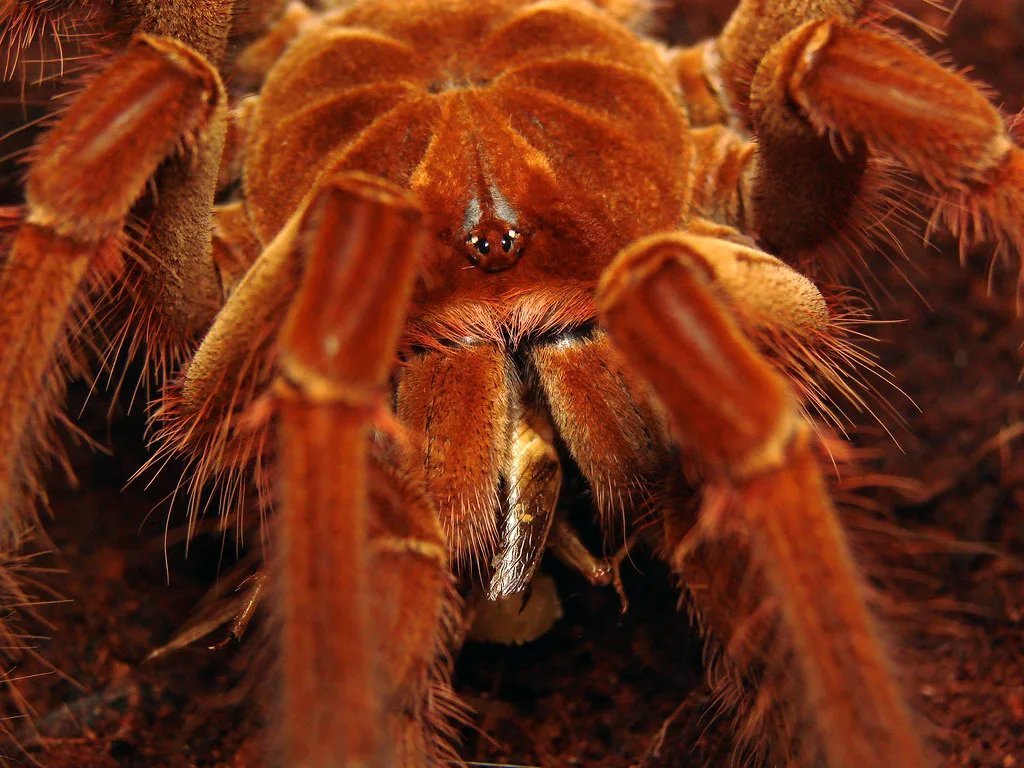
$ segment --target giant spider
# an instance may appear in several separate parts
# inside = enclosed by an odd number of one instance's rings
[[[636,32],[642,9],[632,2],[368,0],[322,13],[295,4],[227,69],[257,92],[230,105],[219,74],[231,2],[126,3],[119,11],[138,31],[123,53],[87,86],[38,144],[26,180],[26,205],[0,275],[0,518],[7,551],[32,529],[39,486],[33,473],[68,365],[80,362],[79,318],[107,302],[126,309],[114,345],[146,346],[167,384],[156,415],[158,454],[189,457],[197,495],[208,480],[227,485],[228,515],[240,516],[247,488],[274,520],[266,580],[257,578],[232,628],[239,632],[264,589],[272,594],[278,680],[274,745],[284,765],[437,765],[451,756],[446,734],[459,709],[447,692],[446,659],[461,635],[454,584],[470,602],[524,597],[548,542],[602,583],[613,569],[588,557],[557,513],[563,463],[573,462],[590,485],[601,527],[619,545],[653,516],[644,534],[675,571],[742,690],[763,688],[748,724],[779,762],[849,768],[932,764],[866,601],[861,578],[825,488],[808,406],[827,403],[816,376],[858,398],[841,308],[789,264],[831,268],[863,252],[883,206],[890,164],[918,173],[933,190],[936,215],[965,240],[991,236],[1019,251],[1022,157],[997,112],[973,86],[875,25],[882,10],[866,0],[744,0],[716,41],[670,50]],[[145,221],[145,232],[125,237],[128,218]],[[47,14],[61,4],[25,3]]]

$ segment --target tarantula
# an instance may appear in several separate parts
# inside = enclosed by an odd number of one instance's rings
[[[646,534],[677,575],[742,691],[761,689],[747,724],[779,761],[833,768],[917,768],[933,764],[866,601],[866,590],[825,487],[809,407],[825,398],[816,375],[858,397],[842,358],[859,356],[845,338],[840,296],[828,297],[790,264],[816,271],[862,252],[883,208],[891,164],[921,175],[933,191],[937,218],[966,240],[992,238],[1020,250],[1024,159],[998,113],[972,85],[878,26],[884,10],[868,0],[743,0],[719,38],[688,48],[668,48],[642,35],[638,3],[573,0],[365,0],[317,12],[295,2],[224,70],[244,96],[230,103],[220,73],[233,3],[206,1],[119,5],[120,20],[137,30],[123,52],[80,93],[38,143],[26,178],[24,210],[0,274],[0,527],[8,551],[34,526],[35,468],[68,366],[80,360],[80,319],[105,301],[126,308],[114,343],[148,347],[167,383],[156,414],[158,457],[180,454],[192,461],[196,493],[210,480],[256,489],[261,507],[274,509],[268,577],[278,658],[274,745],[284,766],[435,765],[452,758],[446,734],[459,709],[449,693],[445,662],[459,640],[455,590],[490,601],[526,596],[548,542],[570,558],[581,549],[557,511],[564,462],[573,462],[589,484],[609,542],[654,516]],[[612,580],[605,563],[588,571],[595,583]],[[145,222],[142,233],[124,234],[128,219]],[[60,3],[23,3],[53,14]]]

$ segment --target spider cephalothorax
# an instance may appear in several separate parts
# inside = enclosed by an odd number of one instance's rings
[[[670,72],[653,45],[642,41],[595,8],[555,4],[525,12],[519,2],[451,3],[441,7],[411,3],[399,17],[387,2],[361,4],[323,20],[317,31],[299,38],[271,71],[254,108],[244,160],[247,210],[261,241],[270,241],[325,174],[355,170],[371,173],[410,189],[423,206],[430,232],[411,315],[450,313],[453,304],[492,303],[507,306],[509,297],[539,290],[593,293],[597,280],[617,252],[639,236],[672,227],[688,210],[693,144]],[[484,277],[466,267],[466,259],[480,270],[505,273]]]
[[[227,480],[227,514],[242,516],[242,490],[254,488],[276,524],[265,574],[254,580],[232,631],[240,631],[265,583],[272,598],[279,679],[275,739],[285,765],[436,765],[450,757],[444,735],[460,708],[449,697],[445,661],[460,635],[452,583],[473,601],[524,596],[547,546],[606,584],[614,568],[584,552],[558,511],[563,463],[570,459],[588,483],[608,542],[633,540],[640,516],[654,521],[645,534],[683,582],[701,622],[722,646],[734,689],[751,701],[745,730],[778,759],[833,768],[925,767],[930,761],[866,603],[861,578],[825,488],[807,411],[823,401],[816,374],[853,393],[842,358],[861,359],[843,338],[842,316],[809,279],[760,247],[801,263],[829,261],[865,241],[888,163],[900,162],[935,188],[941,214],[966,234],[991,233],[1019,248],[1022,156],[995,110],[968,83],[867,22],[872,2],[742,2],[720,39],[672,50],[636,32],[637,4],[575,0],[366,0],[321,13],[293,3],[261,38],[222,65],[253,90],[229,105],[219,72],[231,4],[209,3],[131,5],[139,32],[124,52],[86,88],[39,144],[27,178],[25,211],[0,279],[0,522],[24,529],[34,455],[58,379],[77,302],[98,286],[130,305],[119,338],[175,350],[185,365],[167,386],[158,415],[158,458],[181,453],[192,462],[196,493],[210,480]],[[119,259],[128,215],[148,219],[136,262]],[[970,119],[951,125],[940,115],[951,102]],[[154,173],[159,194],[133,207]]]

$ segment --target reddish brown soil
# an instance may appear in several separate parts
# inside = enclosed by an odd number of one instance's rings
[[[948,767],[1011,768],[1024,765],[1024,577],[1019,558],[1024,557],[1024,410],[1019,379],[1024,324],[1014,316],[1012,270],[997,268],[996,291],[989,293],[986,275],[989,253],[981,249],[961,268],[953,245],[943,239],[936,248],[908,247],[909,260],[898,265],[910,274],[914,289],[879,257],[878,276],[892,294],[879,300],[878,317],[901,321],[876,327],[878,353],[908,397],[891,396],[906,425],[893,427],[899,447],[865,415],[852,439],[878,456],[869,466],[883,476],[908,478],[918,484],[901,492],[874,488],[859,494],[910,532],[873,557],[887,564],[898,604],[914,617],[905,640],[916,671],[915,689]],[[169,586],[163,558],[165,496],[172,487],[173,466],[151,487],[125,482],[144,458],[141,416],[118,413],[108,429],[103,396],[96,396],[82,417],[85,430],[114,452],[112,456],[82,448],[71,449],[80,481],[77,491],[54,477],[52,535],[57,552],[43,561],[64,571],[46,576],[70,602],[46,607],[50,640],[38,642],[43,655],[63,672],[25,681],[45,741],[37,742],[25,725],[12,722],[33,757],[53,768],[258,766],[260,720],[245,682],[246,648],[217,652],[190,648],[157,663],[142,663],[148,652],[171,637],[232,555],[214,535],[195,541],[186,560],[183,545],[168,548]],[[456,685],[480,715],[464,736],[466,758],[509,766],[722,766],[733,749],[727,718],[717,717],[701,669],[701,647],[678,604],[664,567],[642,556],[625,573],[632,609],[623,617],[613,592],[588,587],[576,576],[555,566],[566,617],[541,641],[519,648],[472,645],[459,657]],[[1016,0],[965,0],[947,43],[958,63],[974,65],[976,77],[996,87],[1008,112],[1021,109],[1024,90],[1024,7]],[[727,16],[732,2],[679,0],[685,8],[671,30],[674,38],[691,40],[712,33]],[[72,396],[75,414],[84,395],[79,387]],[[922,3],[907,0],[906,8],[921,13]]]

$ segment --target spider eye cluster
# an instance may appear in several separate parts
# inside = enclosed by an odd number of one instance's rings
[[[482,237],[476,234],[472,234],[466,239],[466,244],[472,247],[481,255],[489,255],[491,248],[491,242],[486,236]],[[510,255],[516,247],[521,234],[517,230],[510,228],[502,236],[500,245],[503,251]]]
[[[486,271],[502,271],[515,265],[519,261],[526,238],[522,232],[502,220],[491,220],[474,227],[464,239],[463,249],[471,264]]]

